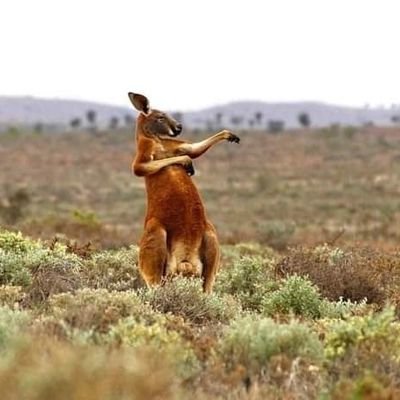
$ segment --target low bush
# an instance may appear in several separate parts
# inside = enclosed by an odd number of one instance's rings
[[[368,371],[355,380],[349,379],[343,379],[335,385],[331,393],[331,400],[356,400],[360,399],[392,400],[400,398],[400,389],[395,387],[382,376],[377,376]]]
[[[0,349],[3,349],[8,343],[11,339],[15,339],[16,336],[21,335],[22,330],[28,324],[29,320],[29,316],[26,312],[17,310],[13,310],[6,306],[2,306],[4,307],[0,307]]]
[[[266,296],[262,304],[263,313],[272,316],[277,313],[301,315],[305,317],[314,318],[319,318],[321,315],[321,300],[318,288],[305,278],[296,275],[287,278],[283,281],[280,288]]]
[[[268,318],[254,318],[254,316],[246,316],[232,322],[226,329],[223,336],[218,350],[221,357],[225,362],[228,368],[234,369],[238,364],[243,366],[247,370],[250,375],[255,374],[262,374],[266,369],[271,358],[278,355],[284,355],[292,359],[299,357],[313,363],[320,363],[323,356],[323,348],[316,334],[309,329],[306,325],[293,321],[288,324],[280,324]]]
[[[231,296],[212,294],[207,294],[203,292],[201,280],[180,277],[176,277],[168,280],[161,286],[142,291],[141,295],[144,301],[148,303],[155,311],[163,313],[172,313],[196,324],[226,322],[237,316],[241,309],[238,303]]]
[[[52,295],[67,292],[73,292],[82,286],[82,278],[80,273],[82,268],[82,262],[73,254],[66,254],[61,257],[52,255],[46,257],[35,265],[30,267],[31,280],[29,285],[26,289],[26,297],[24,301],[25,305],[39,304],[46,301]]]
[[[387,300],[393,296],[400,284],[400,255],[381,252],[367,248],[353,248],[345,251],[325,245],[310,249],[302,248],[292,249],[276,266],[276,272],[282,276],[297,274],[306,277],[318,287],[322,295],[330,300],[336,301],[341,298],[358,302],[366,298],[369,303],[373,303],[383,306]]]
[[[46,247],[43,243],[23,237],[20,233],[6,232],[0,233],[0,284],[4,284],[22,286],[26,288],[29,300],[34,302],[47,299],[50,294],[59,292],[72,290],[78,287],[79,273],[82,266],[82,261],[77,255],[69,253],[67,247],[57,242],[52,248]]]
[[[223,263],[226,265],[232,264],[237,261],[241,258],[245,256],[254,257],[260,257],[267,260],[270,260],[271,263],[275,262],[279,258],[279,254],[274,250],[270,247],[257,243],[253,243],[239,243],[232,245],[225,245],[221,246],[221,248]]]
[[[300,276],[294,275],[286,278],[281,281],[278,289],[266,295],[262,305],[262,312],[268,316],[273,316],[277,314],[291,314],[313,319],[322,318],[342,318],[349,315],[362,315],[366,313],[367,309],[365,301],[357,303],[341,299],[335,303],[322,298],[318,288],[307,279]]]
[[[396,320],[393,308],[385,308],[381,313],[371,313],[365,316],[354,316],[342,321],[327,321],[325,328],[325,355],[330,362],[328,367],[331,377],[338,380],[344,377],[357,379],[362,376],[365,371],[370,371],[379,376],[384,377],[391,384],[399,387],[400,377],[400,323]]]
[[[34,400],[67,400],[74,399],[97,400],[133,399],[138,400],[175,400],[179,391],[177,376],[172,364],[151,349],[134,350],[129,348],[119,349],[113,349],[90,346],[72,346],[65,343],[46,341],[25,342],[8,350],[7,354],[0,359],[0,376],[1,398],[5,400],[25,399]]]
[[[18,286],[1,285],[0,288],[0,306],[7,306],[11,308],[19,308],[21,304],[24,300],[26,295],[25,294],[22,289],[22,287]]]
[[[74,294],[68,293],[54,295],[49,298],[49,314],[57,319],[65,322],[69,327],[84,330],[91,330],[97,333],[107,333],[111,325],[116,324],[119,320],[130,316],[138,321],[153,320],[154,313],[148,305],[144,304],[136,293],[131,291],[121,292],[110,292],[104,289],[84,289],[76,291]]]
[[[265,295],[277,287],[276,283],[272,277],[272,266],[275,259],[265,259],[261,257],[256,257],[244,256],[234,262],[232,266],[227,266],[220,271],[216,281],[215,289],[216,293],[229,294],[238,299],[244,309],[249,310],[260,310]]]
[[[85,278],[87,286],[96,289],[103,288],[120,291],[139,288],[145,286],[140,276],[137,264],[138,260],[138,247],[132,246],[127,249],[121,249],[117,251],[105,251],[94,253],[85,263],[83,274]]]
[[[168,329],[167,318],[159,316],[156,322],[150,325],[140,322],[135,318],[129,317],[119,321],[115,326],[111,327],[108,338],[111,343],[116,342],[120,344],[136,348],[146,348],[158,354],[160,358],[165,358],[169,360],[182,378],[187,379],[191,377],[199,370],[200,364],[190,344],[181,337],[178,332]]]

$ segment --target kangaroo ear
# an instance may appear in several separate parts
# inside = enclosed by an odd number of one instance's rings
[[[128,95],[134,107],[139,111],[145,114],[149,114],[150,110],[149,100],[143,95],[130,92],[129,91]]]

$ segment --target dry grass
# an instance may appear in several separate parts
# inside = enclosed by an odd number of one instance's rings
[[[373,245],[382,248],[395,248],[400,238],[400,207],[398,202],[400,143],[399,131],[395,128],[366,128],[350,136],[342,132],[291,132],[275,135],[264,133],[241,133],[242,141],[238,147],[224,142],[195,162],[196,174],[194,179],[199,187],[211,219],[216,223],[222,242],[253,241],[267,243],[283,251],[288,244],[313,245],[334,239],[344,230],[337,243]],[[8,173],[0,175],[0,202],[5,208],[21,187],[28,196],[29,204],[21,204],[20,216],[12,224],[4,217],[3,222],[34,236],[51,239],[55,233],[64,234],[83,243],[91,240],[96,247],[115,247],[137,242],[141,233],[145,209],[144,180],[131,176],[130,165],[134,148],[133,132],[118,131],[111,133],[102,133],[95,137],[88,134],[42,135],[23,135],[14,138],[0,136],[0,168]],[[91,219],[76,217],[75,210],[79,210],[78,215],[89,215],[93,211],[98,224],[93,224]],[[205,134],[185,134],[186,139],[200,140]]]

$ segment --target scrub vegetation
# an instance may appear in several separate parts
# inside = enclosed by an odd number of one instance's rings
[[[87,134],[0,136],[0,221],[0,386],[2,400],[139,399],[249,400],[260,399],[400,399],[400,254],[397,249],[400,234],[398,194],[400,171],[396,162],[400,156],[400,130],[367,128],[349,135],[341,131],[298,131],[273,135],[265,133],[243,133],[239,156],[222,145],[195,164],[197,182],[209,213],[222,238],[222,263],[212,295],[203,294],[200,280],[178,277],[168,280],[160,288],[146,289],[137,267],[139,238],[145,210],[144,183],[129,174],[133,137],[126,132]]]

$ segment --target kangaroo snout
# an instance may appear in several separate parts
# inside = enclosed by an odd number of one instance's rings
[[[173,130],[175,134],[175,135],[179,135],[182,131],[182,127],[183,128],[181,123],[178,123]]]

